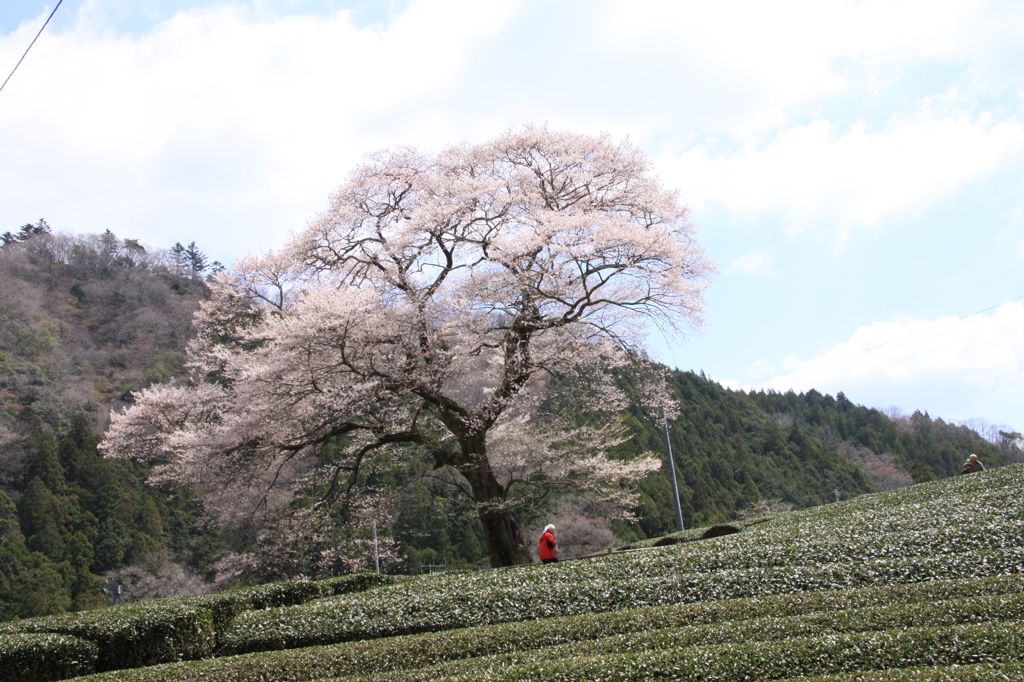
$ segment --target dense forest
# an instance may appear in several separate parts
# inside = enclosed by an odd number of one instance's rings
[[[208,591],[225,585],[344,572],[373,566],[369,550],[357,563],[334,556],[331,546],[343,536],[344,509],[322,509],[327,529],[304,543],[279,541],[289,535],[264,524],[226,527],[204,510],[202,492],[182,486],[150,486],[145,465],[101,457],[96,448],[111,412],[132,401],[132,392],[153,383],[183,380],[192,313],[208,293],[205,277],[220,265],[208,262],[194,242],[163,251],[112,235],[54,235],[43,220],[0,235],[0,460],[0,620],[92,608],[110,603],[103,586],[124,585],[124,598],[135,599]],[[800,508],[955,474],[968,454],[976,452],[989,467],[1022,460],[1020,434],[1003,431],[985,434],[917,412],[908,416],[855,405],[843,395],[731,391],[695,372],[668,372],[681,414],[669,424],[686,524],[701,525],[727,520],[768,499]],[[383,570],[403,572],[480,567],[487,560],[475,507],[447,481],[413,473],[397,482],[401,500],[392,520],[377,530],[395,549]],[[565,532],[559,538],[567,550],[580,552],[670,532],[675,528],[670,479],[665,467],[640,482],[640,501],[633,522],[608,520],[599,506],[577,496],[546,497],[518,509],[518,522],[531,533],[551,520]],[[665,455],[664,431],[637,407],[623,416],[632,438],[617,448],[615,456],[628,459],[647,451]],[[313,490],[285,502],[286,507],[312,509]],[[639,389],[624,375],[620,386],[631,396]],[[285,525],[290,517],[282,513],[275,522]]]

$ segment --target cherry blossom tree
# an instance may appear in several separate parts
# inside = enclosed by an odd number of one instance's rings
[[[530,552],[513,515],[514,503],[532,490],[562,489],[629,504],[628,485],[660,465],[654,457],[622,462],[606,455],[625,436],[613,418],[583,428],[543,407],[553,377],[561,388],[572,386],[573,411],[616,413],[624,406],[612,373],[642,354],[649,323],[676,334],[698,326],[703,319],[703,294],[714,268],[695,241],[686,209],[658,182],[642,152],[627,143],[528,126],[483,144],[455,146],[433,156],[405,148],[372,154],[330,200],[329,208],[279,252],[243,260],[214,284],[214,294],[197,316],[199,336],[189,349],[192,384],[155,386],[138,393],[133,407],[114,418],[104,446],[110,455],[152,459],[156,476],[177,480],[227,482],[241,490],[271,490],[275,482],[321,476],[326,496],[350,493],[365,472],[413,452],[475,499],[492,566],[530,562]],[[666,402],[656,385],[647,392],[655,403]]]

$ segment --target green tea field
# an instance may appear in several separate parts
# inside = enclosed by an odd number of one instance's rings
[[[0,679],[18,681],[76,678],[95,682],[343,680],[347,681],[508,680],[1014,680],[1024,678],[1024,466],[1012,466],[778,516],[744,526],[735,534],[702,540],[700,531],[687,531],[679,543],[554,564],[502,570],[441,574],[401,580],[383,576],[351,576],[316,582],[282,583],[206,596],[139,603],[96,611],[20,621],[0,628]]]

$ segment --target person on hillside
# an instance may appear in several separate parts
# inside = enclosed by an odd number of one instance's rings
[[[968,459],[964,464],[961,471],[961,474],[966,474],[987,470],[976,454],[971,454]]]
[[[555,527],[553,524],[549,524],[545,527],[539,543],[539,556],[542,562],[546,564],[559,561],[556,556],[557,552],[557,543],[554,536]]]

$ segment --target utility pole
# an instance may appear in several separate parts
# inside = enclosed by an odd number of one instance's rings
[[[670,441],[667,417],[667,411],[663,405],[663,415],[666,443],[668,452],[669,464],[674,495],[677,526],[680,532],[685,531],[680,501],[676,470],[674,463],[674,459]]]
[[[375,517],[372,522],[374,545],[374,552],[376,573],[380,575],[379,556],[379,552],[377,534],[376,522]]]

